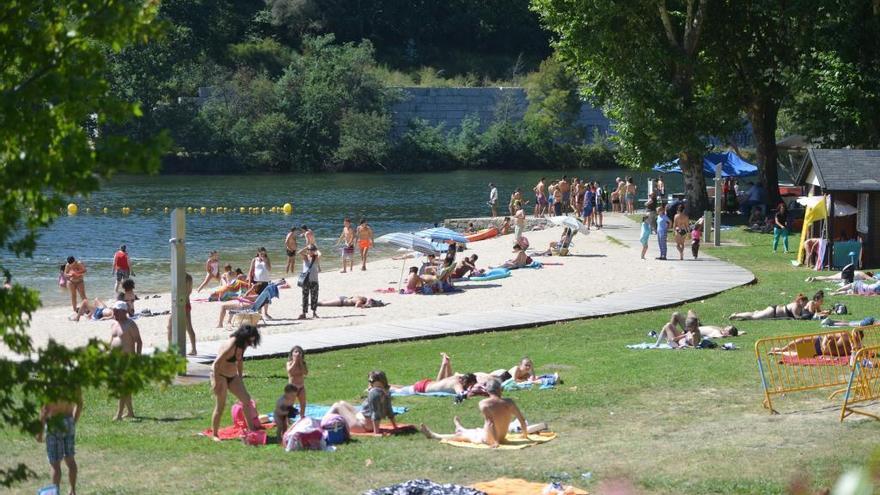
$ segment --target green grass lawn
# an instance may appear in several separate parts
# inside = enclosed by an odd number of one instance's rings
[[[518,451],[494,451],[451,448],[415,435],[381,439],[359,439],[333,452],[285,453],[277,447],[253,448],[230,441],[219,445],[195,434],[209,425],[213,401],[207,384],[149,390],[134,397],[139,420],[120,423],[110,422],[116,404],[100,391],[89,391],[77,441],[82,493],[354,493],[408,479],[421,478],[464,484],[504,476],[540,481],[570,477],[573,484],[593,490],[601,480],[625,476],[647,493],[782,493],[794,475],[808,475],[816,487],[829,486],[845,467],[865,463],[873,451],[880,426],[871,420],[853,419],[838,423],[839,401],[828,402],[822,393],[798,394],[773,400],[782,415],[772,416],[760,407],[762,398],[753,350],[754,341],[764,336],[816,331],[819,323],[803,321],[737,322],[748,334],[733,340],[741,350],[629,351],[623,345],[647,340],[646,332],[661,327],[672,310],[668,309],[519,330],[367,347],[307,356],[310,372],[307,384],[310,402],[329,404],[339,399],[357,401],[365,387],[368,370],[384,369],[393,383],[408,383],[435,374],[441,350],[451,354],[456,370],[489,370],[513,365],[523,354],[532,357],[539,372],[559,372],[566,382],[554,390],[510,393],[531,421],[547,421],[560,436],[554,442]],[[724,235],[746,246],[706,249],[714,255],[751,269],[759,282],[681,307],[695,309],[704,322],[722,324],[732,310],[750,310],[790,301],[797,292],[812,292],[827,285],[802,282],[812,272],[789,265],[793,255],[771,254],[770,236],[733,231]],[[451,431],[453,415],[460,415],[466,425],[480,425],[476,399],[457,405],[448,399],[411,398],[394,401],[411,409],[398,420],[409,423],[424,423],[441,432]],[[262,412],[269,412],[286,380],[282,359],[246,362],[246,384]],[[4,466],[22,460],[38,470],[42,477],[19,488],[25,494],[49,482],[44,446],[9,430],[0,432]],[[868,297],[826,298],[828,303],[844,300],[854,317],[876,314],[877,303]],[[633,263],[640,254],[633,248]]]

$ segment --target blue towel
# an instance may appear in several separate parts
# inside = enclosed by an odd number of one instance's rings
[[[505,391],[531,389],[535,385],[531,382],[516,382],[512,377],[503,383],[502,386]],[[544,390],[554,388],[557,382],[557,376],[550,374],[546,374],[538,377],[541,381],[539,389]]]
[[[307,404],[306,409],[306,416],[320,420],[330,410],[330,406],[317,404]],[[408,411],[408,408],[403,406],[393,406],[392,408],[395,415],[401,415]],[[274,422],[274,412],[267,414],[269,421]],[[357,410],[361,410],[361,406],[357,406]]]

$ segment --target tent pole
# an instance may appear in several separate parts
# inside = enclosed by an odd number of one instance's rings
[[[714,184],[715,189],[714,194],[714,221],[713,225],[714,237],[714,246],[721,246],[720,228],[721,226],[721,209],[722,205],[721,198],[721,184],[722,162],[719,162],[716,166]]]

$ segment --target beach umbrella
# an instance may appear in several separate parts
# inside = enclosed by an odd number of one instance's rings
[[[434,241],[450,241],[463,244],[468,242],[467,238],[461,234],[450,229],[442,227],[435,227],[416,232],[416,235]]]
[[[423,238],[411,233],[390,233],[376,238],[376,242],[386,243],[409,250],[419,252],[423,254],[437,254],[431,243]]]
[[[386,243],[408,250],[417,252],[425,255],[432,254],[438,254],[429,241],[412,233],[391,233],[376,238],[376,242]],[[399,290],[406,266],[406,259],[404,259],[398,284]]]
[[[585,235],[589,234],[589,230],[579,221],[575,218],[570,216],[555,216],[548,219],[556,225],[567,227],[574,231]]]

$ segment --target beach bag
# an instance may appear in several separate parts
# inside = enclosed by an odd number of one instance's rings
[[[266,430],[258,430],[254,431],[247,431],[242,438],[242,442],[246,445],[255,446],[265,445],[267,442],[267,434]]]
[[[231,412],[232,420],[234,425],[243,429],[247,429],[247,423],[245,419],[245,409],[240,401],[234,404],[231,408]],[[255,415],[252,420],[252,424],[256,425],[260,424],[259,418],[256,412],[256,407],[255,402],[251,399],[250,404],[255,412]]]
[[[297,282],[297,286],[302,288],[308,279],[314,262],[312,262],[309,266],[307,270],[301,273],[298,277]]]
[[[284,435],[283,440],[286,451],[303,450],[323,450],[326,445],[324,438],[324,433],[318,420],[310,417],[301,417]]]
[[[350,434],[348,426],[343,417],[337,414],[329,414],[321,422],[321,427],[324,431],[325,440],[327,444],[334,445],[344,443],[350,439]]]

